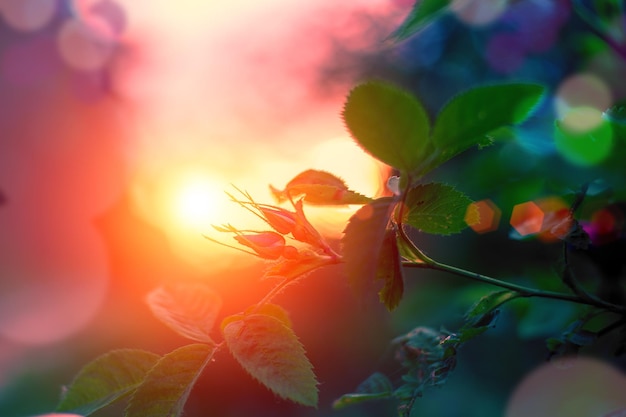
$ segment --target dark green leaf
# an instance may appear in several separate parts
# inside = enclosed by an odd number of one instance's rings
[[[543,96],[544,88],[539,84],[507,84],[484,86],[471,89],[455,97],[447,103],[438,115],[433,129],[432,140],[438,156],[422,171],[424,173],[436,167],[456,155],[474,146],[484,147],[492,144],[499,136],[491,134],[504,127],[521,123],[529,117]]]
[[[349,189],[343,180],[333,174],[323,171],[310,169],[299,174],[287,183],[283,191],[270,186],[270,188],[276,199],[280,202],[300,196],[304,196],[304,201],[310,204],[331,205],[365,204],[371,201],[372,199]]]
[[[390,198],[381,198],[360,208],[350,219],[344,233],[342,241],[342,252],[344,260],[345,270],[349,283],[358,296],[363,296],[370,290],[376,278],[380,258],[380,254],[393,205],[396,203]]]
[[[419,167],[425,156],[424,152],[429,143],[430,122],[427,114],[421,103],[410,94],[390,84],[381,82],[368,82],[355,87],[348,96],[343,112],[343,118],[352,136],[363,149],[379,160],[391,166],[407,172],[412,171]]]
[[[456,348],[444,344],[450,335],[444,332],[421,326],[412,330],[408,333],[393,340],[392,343],[396,345],[395,357],[403,366],[405,373],[402,377],[403,384],[395,390],[393,396],[399,400],[398,412],[402,416],[408,416],[416,399],[421,396],[426,388],[444,384],[456,365]]]
[[[148,371],[159,359],[158,355],[141,350],[131,349],[122,349],[109,352],[97,358],[82,368],[66,391],[55,411],[88,415],[126,395],[134,390],[143,380]]]
[[[379,255],[379,261],[376,274],[378,279],[383,280],[384,286],[379,292],[380,301],[383,302],[389,311],[393,311],[398,305],[402,298],[404,290],[404,283],[401,265],[401,260],[395,230],[389,228],[385,233]]]
[[[332,407],[336,410],[342,409],[349,406],[372,400],[391,397],[393,392],[393,387],[391,382],[383,373],[376,372],[370,376],[358,386],[354,393],[345,394],[333,402]]]
[[[193,386],[205,367],[213,356],[216,350],[215,346],[203,344],[193,344],[176,349],[163,357],[148,373],[144,381],[136,390],[132,397],[126,410],[125,417],[177,417],[181,416],[185,404]]]
[[[452,0],[416,0],[410,13],[398,28],[390,35],[390,39],[398,42],[406,39],[415,34],[447,10]]]
[[[466,314],[465,317],[466,322],[464,328],[473,327],[477,328],[482,327],[489,326],[494,318],[494,313],[498,307],[507,302],[520,296],[518,292],[505,290],[506,291],[497,291],[484,296],[474,304]]]
[[[224,326],[223,332],[226,343],[234,357],[248,373],[272,391],[282,397],[307,406],[317,406],[318,398],[317,381],[303,347],[290,327],[286,326],[284,322],[275,317],[261,314],[251,314],[239,320],[232,321]]]
[[[460,232],[468,226],[465,220],[468,207],[473,201],[466,196],[449,185],[436,183],[418,185],[409,190],[403,210],[403,222],[423,232],[441,235],[447,235]]]
[[[209,335],[221,305],[221,299],[216,293],[205,285],[199,284],[179,284],[156,288],[147,296],[147,302],[154,315],[169,327],[183,336],[196,341],[212,343]]]

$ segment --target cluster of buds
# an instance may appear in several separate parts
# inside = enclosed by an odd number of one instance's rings
[[[234,234],[234,239],[246,249],[225,244],[221,242],[216,242],[245,252],[267,260],[283,260],[283,264],[308,263],[312,266],[322,263],[335,263],[339,261],[339,255],[334,251],[323,237],[307,219],[304,212],[302,199],[292,203],[294,211],[272,205],[256,203],[248,193],[238,190],[245,196],[246,200],[240,200],[229,194],[232,200],[248,210],[261,219],[273,229],[271,230],[240,230],[229,224],[214,227],[217,231],[230,233]],[[287,238],[306,244],[306,248],[299,248],[288,244]],[[206,237],[210,240],[216,240]]]

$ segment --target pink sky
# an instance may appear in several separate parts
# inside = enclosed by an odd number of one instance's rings
[[[202,2],[189,0],[180,2],[123,0],[83,1],[75,4],[82,21],[66,16],[57,24],[46,0],[6,0],[0,8],[4,22],[12,31],[12,43],[2,50],[0,65],[5,90],[3,130],[6,136],[0,143],[0,187],[9,202],[0,208],[0,257],[3,290],[0,294],[0,339],[16,346],[53,344],[64,340],[88,325],[106,298],[109,276],[106,249],[93,221],[128,192],[134,213],[166,234],[173,251],[200,270],[225,258],[221,249],[209,248],[201,234],[210,223],[245,222],[245,218],[217,199],[227,200],[221,192],[234,184],[269,202],[268,183],[281,187],[293,176],[308,168],[327,169],[345,178],[354,189],[369,194],[377,192],[379,167],[352,144],[339,116],[344,97],[351,85],[348,79],[326,80],[319,75],[338,58],[336,50],[366,50],[378,48],[382,37],[407,12],[387,0],[351,1],[348,5],[329,1]],[[184,184],[176,182],[189,173],[208,187],[203,190],[213,195],[211,217],[198,224],[181,224],[176,218],[175,203]],[[106,96],[99,88],[103,72],[109,79],[112,96]],[[26,5],[39,5],[37,15],[26,11]]]

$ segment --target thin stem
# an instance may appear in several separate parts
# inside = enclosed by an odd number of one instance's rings
[[[325,257],[325,262],[311,265],[308,269],[303,270],[297,275],[290,277],[286,277],[269,291],[256,305],[254,311],[264,304],[270,303],[271,299],[281,292],[284,288],[298,280],[308,275],[314,271],[320,268],[331,265],[339,264],[341,261],[341,257],[334,257]]]
[[[553,299],[588,305],[604,309],[619,314],[626,314],[626,308],[599,300],[584,298],[576,295],[540,290],[511,283],[445,264],[434,261],[427,263],[404,262],[403,266],[411,268],[420,268],[437,270],[450,273],[477,281],[517,292],[524,297],[537,297]]]
[[[253,310],[254,312],[263,305],[269,303],[274,296],[281,292],[284,288],[298,279],[301,275],[294,278],[286,278],[275,286],[258,302]]]

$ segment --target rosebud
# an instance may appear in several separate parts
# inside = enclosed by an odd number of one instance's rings
[[[286,210],[278,208],[271,208],[262,206],[258,206],[258,209],[270,226],[274,228],[278,232],[282,234],[292,233],[297,223],[296,214]]]
[[[279,258],[285,250],[285,240],[283,236],[277,233],[268,231],[269,232],[262,232],[255,234],[240,234],[234,237],[239,243],[252,249],[262,258],[274,260]]]

